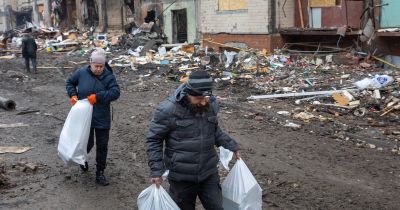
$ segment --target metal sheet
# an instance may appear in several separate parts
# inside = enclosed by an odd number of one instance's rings
[[[400,1],[398,0],[382,0],[382,4],[384,4],[388,3],[390,5],[386,6],[383,6],[381,10],[381,17],[380,24],[381,28],[396,27],[400,27],[400,15],[399,11],[400,5]]]

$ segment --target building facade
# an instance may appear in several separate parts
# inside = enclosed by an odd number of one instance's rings
[[[294,27],[294,0],[254,0],[250,1],[246,0],[200,0],[201,28],[201,32],[203,40],[212,40],[214,42],[231,45],[235,47],[264,48],[270,51],[282,45],[280,38],[276,33],[279,27]],[[204,41],[203,44],[211,47],[215,49],[221,48],[221,45],[211,43],[211,42]]]

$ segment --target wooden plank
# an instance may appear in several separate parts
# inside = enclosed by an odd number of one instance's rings
[[[9,153],[20,154],[25,152],[33,148],[31,147],[19,147],[11,146],[7,147],[4,146],[0,147],[0,154]]]

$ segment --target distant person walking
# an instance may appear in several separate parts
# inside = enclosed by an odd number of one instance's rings
[[[30,61],[32,62],[33,72],[33,73],[37,73],[36,55],[37,49],[37,45],[33,37],[29,34],[24,34],[22,41],[22,46],[21,44],[22,50],[22,54],[25,60],[25,64],[27,72],[30,73]]]

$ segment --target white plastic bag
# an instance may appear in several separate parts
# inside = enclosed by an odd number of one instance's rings
[[[58,147],[58,154],[61,159],[67,164],[73,162],[83,165],[87,158],[87,146],[91,123],[93,107],[86,98],[85,100],[78,100],[76,104],[72,107],[67,117],[60,135]]]
[[[220,146],[219,148],[220,152],[220,162],[223,167],[228,171],[230,170],[229,167],[229,163],[231,160],[233,156],[233,152],[230,151],[230,150],[223,148],[225,147]]]
[[[227,61],[226,59],[225,67],[228,68],[230,66],[234,59],[236,54],[238,53],[231,51],[233,52],[224,51],[224,53],[226,57]]]
[[[385,87],[389,85],[394,81],[393,77],[386,75],[375,75],[374,78],[370,79],[371,78],[364,78],[364,79],[354,83],[357,87],[358,89],[375,88],[380,88]]]
[[[158,189],[155,184],[152,184],[151,186],[142,191],[138,197],[137,201],[138,209],[141,210],[178,210],[180,209],[165,190],[161,185]]]
[[[242,159],[239,159],[234,166],[222,184],[223,206],[224,210],[262,210],[262,190],[254,177]]]

